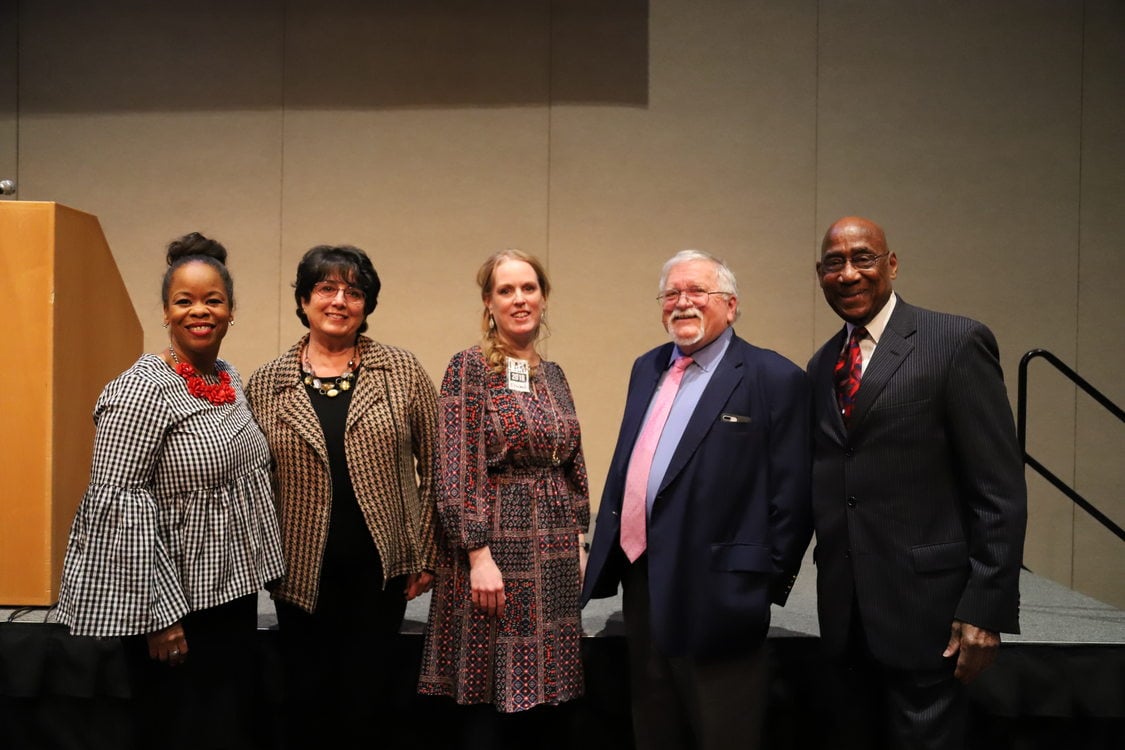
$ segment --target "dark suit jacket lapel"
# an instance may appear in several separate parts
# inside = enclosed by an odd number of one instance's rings
[[[646,413],[661,377],[667,368],[673,345],[668,344],[658,349],[644,361],[639,364],[629,390],[619,438],[621,449],[621,463],[616,467],[620,474],[619,479],[623,485],[631,453],[643,424]]]
[[[818,428],[822,433],[833,436],[839,441],[843,441],[845,431],[837,400],[834,378],[834,368],[844,344],[847,330],[846,325],[840,332],[826,343],[814,364],[813,371],[809,374],[814,392],[814,412]]]
[[[851,429],[853,433],[862,426],[863,420],[869,410],[899,367],[912,352],[914,347],[911,338],[916,330],[914,309],[899,298],[889,321],[862,378],[852,415]]]
[[[748,376],[744,364],[744,352],[741,340],[736,336],[731,339],[728,350],[718,364],[683,433],[660,486],[661,491],[683,470],[719,416],[732,393],[744,377]]]

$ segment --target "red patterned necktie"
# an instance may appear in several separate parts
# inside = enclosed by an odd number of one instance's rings
[[[848,341],[847,345],[841,352],[834,369],[834,377],[839,408],[846,426],[851,416],[862,376],[862,358],[859,341],[866,336],[866,329],[862,327],[855,327]]]
[[[647,486],[654,456],[660,437],[685,370],[693,361],[691,357],[684,356],[676,360],[661,386],[649,416],[635,445],[627,471],[622,508],[620,538],[621,546],[629,561],[633,562],[643,553],[647,546],[646,507]]]

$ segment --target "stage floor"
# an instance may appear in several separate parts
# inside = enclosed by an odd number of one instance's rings
[[[1125,612],[1030,573],[1022,573],[1021,635],[1006,635],[995,664],[969,687],[973,730],[972,750],[1115,750],[1125,746]],[[7,750],[58,748],[62,750],[118,750],[129,747],[128,705],[131,695],[119,639],[74,638],[54,623],[49,608],[12,609],[0,607],[0,745]],[[819,718],[838,700],[819,642],[815,603],[815,570],[808,558],[785,608],[774,608],[769,643],[771,681],[768,730],[771,746],[780,750],[832,747]],[[577,703],[576,726],[583,750],[620,750],[631,746],[626,652],[620,597],[593,601],[584,611],[583,661],[586,674],[586,694]],[[388,672],[397,683],[393,709],[403,717],[404,746],[423,749],[449,747],[448,727],[456,725],[454,708],[449,700],[418,697],[415,687],[429,605],[429,595],[409,603],[396,654]],[[275,717],[282,715],[283,689],[277,650],[276,616],[271,600],[263,593],[259,600],[260,651],[262,660],[263,710]],[[273,721],[263,724],[264,746],[274,748],[284,744]]]
[[[1003,634],[1004,642],[1040,645],[1125,645],[1125,610],[1121,610],[1024,570],[1021,574],[1021,634]],[[810,553],[806,557],[786,607],[773,607],[770,637],[820,637],[816,614],[815,571]],[[620,596],[591,601],[583,611],[583,624],[586,635],[593,637],[624,635]],[[428,594],[408,603],[402,633],[423,633],[431,600]],[[53,620],[50,608],[16,608],[0,606],[0,622],[48,622]],[[267,630],[277,626],[272,602],[263,591],[259,601],[259,627]]]

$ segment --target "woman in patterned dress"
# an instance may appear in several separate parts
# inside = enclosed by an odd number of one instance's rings
[[[385,747],[398,729],[392,710],[393,654],[388,652],[403,622],[407,600],[429,590],[436,564],[436,511],[433,490],[433,450],[436,422],[436,394],[432,381],[412,353],[363,337],[382,285],[368,255],[354,246],[322,246],[309,249],[298,265],[294,289],[297,316],[310,331],[284,354],[253,373],[247,394],[273,454],[287,574],[272,592],[277,609],[286,705],[284,720],[289,747]]]
[[[583,693],[579,596],[586,557],[584,534],[589,522],[588,488],[577,417],[567,381],[559,365],[541,359],[536,348],[550,287],[540,261],[518,250],[504,250],[488,259],[477,274],[483,301],[481,344],[452,356],[443,380],[439,399],[438,509],[450,549],[439,565],[426,636],[419,690],[423,694],[449,696],[464,707],[464,747],[504,747],[519,742],[520,717],[532,716],[556,725],[536,734],[536,744],[569,743],[569,715],[559,707]]]
[[[138,715],[138,747],[186,748],[255,747],[257,665],[254,661],[258,590],[283,573],[279,533],[274,509],[266,441],[251,416],[237,372],[217,355],[233,318],[233,283],[225,265],[227,251],[218,243],[194,232],[170,244],[162,290],[164,322],[171,340],[166,351],[143,355],[133,366],[106,386],[94,407],[95,439],[90,481],[73,522],[66,554],[57,614],[73,635],[123,637]]]

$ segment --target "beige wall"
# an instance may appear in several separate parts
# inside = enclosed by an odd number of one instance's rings
[[[17,112],[18,90],[18,23],[17,4],[13,2],[0,2],[0,180],[15,180],[17,173]]]
[[[739,333],[803,363],[839,324],[819,296],[811,270],[819,235],[841,213],[862,213],[884,224],[900,260],[899,291],[911,302],[981,318],[998,334],[1013,402],[1018,358],[1026,349],[1048,347],[1122,404],[1125,325],[1120,291],[1125,161],[1125,6],[1115,0],[844,1],[782,0],[512,0],[489,2],[330,0],[195,0],[188,2],[21,0],[17,35],[0,22],[0,170],[18,170],[21,199],[59,201],[99,215],[145,328],[148,349],[163,346],[157,287],[164,243],[195,228],[227,243],[238,288],[237,322],[223,351],[245,374],[289,345],[300,333],[289,286],[297,257],[313,243],[350,242],[369,250],[385,282],[371,325],[375,337],[416,351],[436,381],[451,353],[475,341],[478,304],[472,275],[492,250],[517,245],[546,259],[555,285],[547,354],[565,366],[579,404],[595,494],[601,490],[633,357],[664,339],[653,297],[660,263],[678,249],[695,246],[727,257],[740,278],[744,311]],[[1029,450],[1124,525],[1122,429],[1036,363]],[[1034,476],[1026,562],[1031,569],[1123,606],[1125,548]]]

